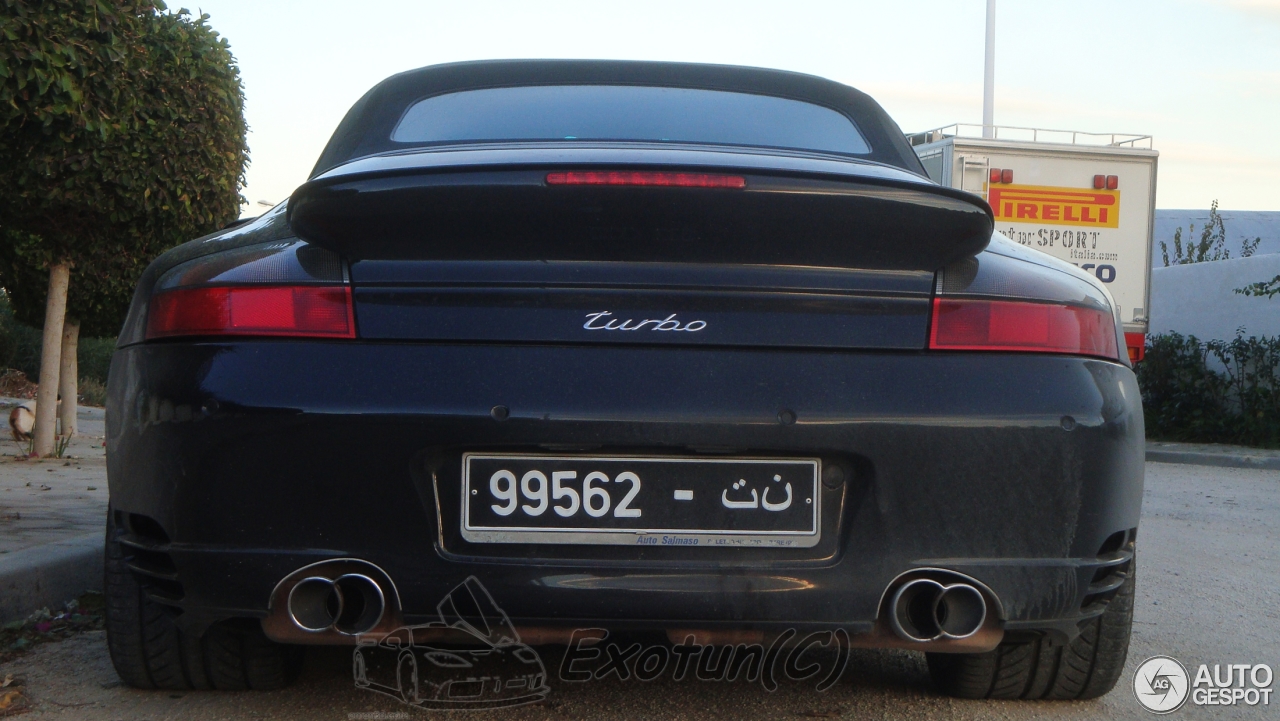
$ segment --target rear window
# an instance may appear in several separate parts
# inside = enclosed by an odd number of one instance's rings
[[[393,142],[409,144],[442,144],[471,142],[620,140],[786,148],[854,155],[865,155],[871,151],[861,132],[845,114],[820,105],[766,95],[698,89],[634,86],[586,85],[555,85],[496,88],[455,92],[427,98],[411,105],[391,134]]]

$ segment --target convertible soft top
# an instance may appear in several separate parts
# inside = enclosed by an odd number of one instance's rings
[[[392,141],[393,132],[409,107],[424,98],[460,91],[502,87],[548,85],[632,85],[713,90],[771,96],[806,102],[833,109],[849,117],[864,135],[871,151],[858,159],[886,164],[924,175],[923,169],[897,125],[871,97],[851,87],[815,76],[778,70],[720,65],[661,62],[581,60],[493,60],[436,65],[397,74],[378,84],[355,104],[338,127],[314,167],[311,178],[354,159],[407,148],[404,144]]]

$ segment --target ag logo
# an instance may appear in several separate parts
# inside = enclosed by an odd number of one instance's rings
[[[1183,665],[1177,660],[1168,656],[1154,656],[1144,661],[1136,670],[1133,682],[1133,688],[1136,698],[1143,707],[1156,714],[1165,714],[1173,712],[1182,706],[1189,696],[1190,682],[1188,673]]]

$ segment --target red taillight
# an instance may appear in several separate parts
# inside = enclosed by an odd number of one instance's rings
[[[940,350],[962,350],[1061,353],[1117,358],[1117,344],[1113,316],[1105,311],[1066,305],[1016,301],[935,298],[933,309],[933,320],[929,348]]]
[[[150,301],[147,338],[207,335],[253,335],[355,338],[350,287],[286,286],[247,286],[243,287],[198,287],[161,292]]]
[[[694,173],[625,171],[572,171],[549,173],[546,177],[547,185],[584,185],[639,186],[743,189],[746,185],[745,177],[740,176]]]
[[[1145,356],[1145,333],[1124,333],[1129,358],[1131,362],[1136,363],[1143,360]]]
[[[1106,185],[1106,175],[1095,175],[1093,179],[1093,185],[1094,189],[1104,189]]]
[[[1106,189],[1110,190],[1114,190],[1118,189],[1118,176],[1112,175],[1107,175],[1106,178]]]
[[[1013,184],[1013,171],[1010,169],[1002,169],[1001,174],[1001,182],[1007,184]]]
[[[1000,183],[1002,176],[1001,169],[995,168],[991,168],[989,172],[989,183]]]

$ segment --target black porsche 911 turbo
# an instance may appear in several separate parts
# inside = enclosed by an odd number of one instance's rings
[[[698,64],[596,61],[490,61],[434,66],[389,77],[359,100],[336,130],[306,184],[260,219],[178,246],[153,262],[140,281],[111,366],[106,430],[111,507],[105,548],[110,656],[124,681],[141,688],[274,688],[291,680],[302,644],[349,644],[429,621],[442,597],[470,578],[501,604],[526,642],[564,643],[585,626],[776,639],[787,629],[843,629],[855,646],[922,650],[939,689],[964,697],[1091,698],[1111,690],[1124,664],[1130,629],[1145,442],[1139,393],[1110,295],[1093,276],[997,235],[983,198],[932,183],[896,125],[870,97],[836,82],[791,72]]]

